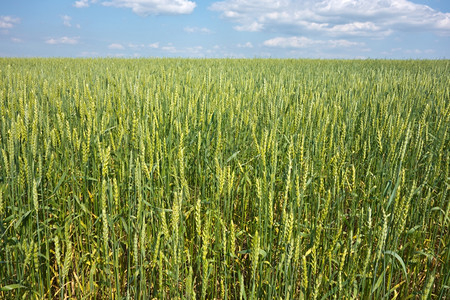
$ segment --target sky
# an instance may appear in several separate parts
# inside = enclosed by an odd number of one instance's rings
[[[361,59],[370,58],[405,59],[450,59],[450,0],[231,0],[44,0],[0,0],[0,57],[181,57],[220,58],[224,57],[241,58],[325,58]]]

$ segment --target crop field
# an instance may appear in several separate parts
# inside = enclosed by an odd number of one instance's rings
[[[448,299],[450,293],[449,170],[450,159],[450,61],[327,60],[221,59],[24,59],[0,58],[0,299],[290,299]]]

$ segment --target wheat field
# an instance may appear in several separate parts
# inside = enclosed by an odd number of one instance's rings
[[[0,299],[418,299],[447,299],[450,294],[449,169],[450,61],[338,60],[212,59],[24,59],[0,58]]]

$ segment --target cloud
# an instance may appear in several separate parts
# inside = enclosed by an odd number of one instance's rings
[[[124,46],[120,44],[116,43],[113,43],[108,46],[109,49],[118,50],[123,50],[124,48]]]
[[[9,29],[14,27],[15,25],[20,23],[20,18],[16,18],[11,16],[0,16],[0,28],[5,29]]]
[[[149,45],[143,44],[129,43],[125,45],[126,44],[117,43],[113,43],[109,45],[108,46],[109,49],[114,50],[121,50],[128,49],[136,51],[137,50],[142,50],[147,48],[150,49],[156,49],[160,48],[160,46],[159,42],[154,42],[156,43],[147,44]],[[172,44],[168,45],[171,46],[171,45]]]
[[[64,20],[63,21],[64,26],[69,27],[73,26],[71,24],[71,19],[72,19],[71,17],[67,15],[64,15],[60,17]]]
[[[174,55],[192,57],[204,57],[206,52],[204,48],[202,46],[184,47],[177,47],[172,44],[173,43],[169,43],[164,46],[160,47],[159,49],[163,54],[164,55]]]
[[[241,25],[239,26],[235,26],[234,29],[238,31],[245,31],[254,32],[261,31],[264,27],[264,25],[260,23],[256,22],[251,22],[253,23]]]
[[[237,47],[240,48],[253,48],[253,44],[250,42],[248,42],[244,44],[237,44]]]
[[[187,47],[184,51],[190,56],[204,56],[203,50],[204,50],[202,46],[196,46],[192,47]]]
[[[403,54],[404,55],[412,55],[410,54],[419,55],[427,55],[434,54],[436,51],[433,49],[409,49],[397,48],[393,48],[388,51],[385,51],[381,52],[381,54],[390,56],[394,55],[398,56]]]
[[[73,26],[71,22],[72,19],[73,18],[67,15],[62,15],[61,17],[63,21],[63,25],[67,27],[71,27]],[[74,24],[75,28],[81,29],[79,28],[81,28],[80,24],[76,24],[75,26]]]
[[[57,38],[50,38],[45,41],[48,44],[56,45],[57,44],[66,44],[73,45],[78,44],[79,37],[69,37],[63,36],[65,37]]]
[[[405,50],[405,53],[409,54],[413,53],[411,54],[433,54],[435,51],[432,49],[423,49],[425,50],[419,49],[409,49]]]
[[[172,53],[176,53],[177,51],[177,49],[173,46],[165,46],[160,49],[163,50],[165,52]]]
[[[208,34],[213,32],[209,29],[204,27],[201,28],[197,27],[184,27],[183,31],[190,33],[203,33]]]
[[[145,45],[143,44],[139,44],[129,43],[127,46],[132,49],[140,49],[145,48]]]
[[[89,0],[79,0],[81,1],[77,1],[72,5],[77,8],[82,8],[89,7]]]
[[[12,42],[17,43],[21,43],[24,41],[22,39],[13,37],[11,39]]]
[[[342,39],[336,40],[321,40],[311,39],[303,36],[297,37],[296,35],[292,37],[278,37],[264,41],[264,45],[269,47],[290,48],[311,48],[319,46],[322,48],[334,48],[357,47],[364,46],[364,43],[354,42]]]
[[[417,4],[407,0],[324,0],[320,1],[308,0],[303,1],[287,0],[226,0],[214,3],[210,6],[211,10],[221,12],[221,16],[236,24],[235,29],[241,31],[266,31],[277,32],[294,35],[300,33],[313,35],[318,33],[333,37],[342,36],[381,37],[387,36],[397,31],[428,31],[446,35],[450,35],[450,14],[437,11],[425,5]]]
[[[109,1],[104,1],[101,3],[105,6],[110,6],[122,8],[129,8],[138,15],[143,16],[153,15],[168,14],[191,14],[196,6],[195,2],[187,0],[111,0]]]

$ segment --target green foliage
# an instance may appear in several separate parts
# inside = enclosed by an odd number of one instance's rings
[[[450,90],[449,61],[232,60],[144,59],[0,59],[0,299],[39,298],[109,298],[162,299],[313,298],[445,298],[449,291],[449,152]]]

